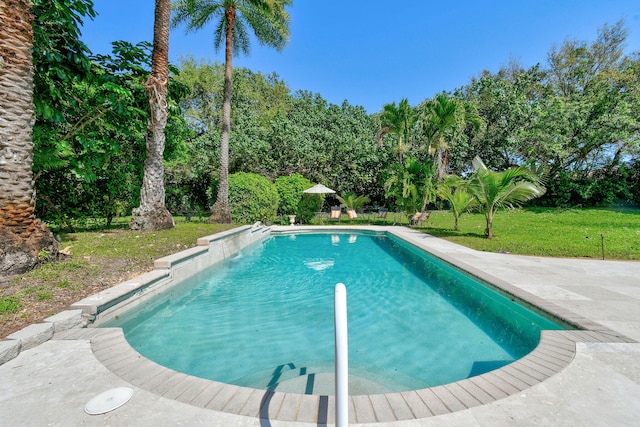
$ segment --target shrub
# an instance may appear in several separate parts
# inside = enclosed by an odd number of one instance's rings
[[[629,165],[629,170],[627,179],[631,201],[640,207],[640,158],[632,161]]]
[[[232,218],[235,223],[252,223],[256,221],[271,222],[276,219],[279,200],[278,192],[275,185],[265,178],[259,175],[250,173],[239,172],[234,174],[229,175],[229,203]]]
[[[303,193],[303,191],[313,186],[313,183],[298,173],[294,173],[289,176],[282,176],[276,179],[275,183],[280,199],[280,203],[278,209],[278,214],[283,215],[295,214],[300,221],[304,223],[308,222],[320,208],[323,199],[323,195],[308,195]]]
[[[297,214],[300,219],[302,223],[309,223],[312,218],[314,217],[315,213],[320,211],[324,202],[326,196],[323,194],[304,194],[298,205],[298,212]]]
[[[633,180],[632,175],[633,171],[629,171],[625,165],[619,167],[598,169],[584,174],[565,172],[560,172],[548,181],[546,194],[535,204],[542,206],[567,207],[605,207],[613,205],[620,201],[627,201],[633,199]]]

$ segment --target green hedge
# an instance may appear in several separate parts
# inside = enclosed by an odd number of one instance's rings
[[[314,195],[304,194],[303,191],[315,185],[306,178],[299,174],[294,173],[289,176],[282,176],[276,179],[275,183],[280,197],[280,203],[278,209],[278,214],[285,216],[295,214],[298,220],[307,224],[319,209],[324,199],[324,195]]]
[[[229,205],[234,223],[252,223],[257,221],[268,222],[272,222],[276,220],[279,201],[279,196],[275,185],[266,178],[256,174],[240,172],[229,175]]]

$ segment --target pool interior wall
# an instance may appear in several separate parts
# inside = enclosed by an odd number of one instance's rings
[[[272,229],[258,223],[244,226],[201,238],[197,240],[197,246],[154,261],[154,270],[105,290],[73,304],[70,309],[81,309],[84,318],[95,326],[99,326],[105,322],[147,301],[153,297],[212,265],[234,256],[244,248],[268,238]]]

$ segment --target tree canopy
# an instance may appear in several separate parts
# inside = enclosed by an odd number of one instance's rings
[[[547,192],[532,203],[560,206],[576,205],[593,206],[640,200],[640,53],[623,54],[627,32],[622,22],[603,26],[593,42],[569,40],[550,48],[548,57],[530,68],[513,62],[495,72],[483,71],[452,93],[442,92],[411,107],[406,99],[391,103],[379,114],[368,115],[364,108],[345,101],[340,105],[331,104],[319,94],[303,90],[293,91],[277,73],[265,74],[236,67],[232,84],[228,173],[256,173],[274,183],[279,177],[300,176],[309,182],[326,184],[341,194],[351,193],[369,197],[371,207],[385,206],[408,211],[435,205],[436,188],[445,200],[442,181],[454,174],[467,179],[473,174],[472,160],[479,155],[488,170],[503,171],[526,164],[545,171]],[[35,2],[35,96],[37,120],[34,129],[34,165],[38,215],[58,227],[70,228],[77,219],[96,217],[109,219],[127,214],[139,203],[145,130],[148,116],[144,84],[150,70],[150,44],[116,41],[110,55],[92,55],[79,39],[79,24],[94,14],[89,0],[75,0],[72,6],[58,2]],[[189,212],[206,212],[217,197],[219,186],[225,71],[225,65],[184,58],[170,69],[169,99],[170,117],[166,127],[165,168],[166,206],[174,215]]]

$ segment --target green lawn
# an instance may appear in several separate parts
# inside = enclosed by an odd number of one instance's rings
[[[555,257],[581,257],[602,259],[602,236],[604,236],[604,259],[640,260],[640,210],[623,209],[619,210],[601,209],[558,209],[531,208],[527,209],[506,210],[498,212],[494,219],[494,238],[490,240],[484,238],[485,220],[483,215],[479,213],[465,214],[460,217],[459,231],[453,231],[453,216],[447,211],[434,211],[426,225],[420,229],[431,234],[465,246],[484,251]]]
[[[88,231],[73,233],[61,233],[60,250],[68,256],[58,262],[48,263],[26,273],[15,277],[0,287],[0,339],[15,331],[65,309],[72,303],[151,269],[155,259],[195,246],[197,238],[223,231],[236,226],[209,224],[198,222],[184,222],[184,218],[175,218],[179,221],[175,229],[159,231],[131,231],[123,227],[128,223],[118,224],[108,230]]]
[[[495,216],[493,226],[494,238],[490,240],[484,238],[485,222],[484,214],[478,213],[467,213],[461,216],[459,222],[459,231],[453,231],[454,223],[453,215],[448,211],[433,211],[428,221],[416,229],[459,244],[483,251],[554,257],[566,257],[602,259],[603,235],[605,259],[640,260],[640,209],[580,209],[529,208],[499,211]],[[404,225],[408,225],[407,215],[390,212],[385,222],[372,216],[360,216],[350,224],[361,224],[390,225],[394,222]],[[339,225],[350,225],[348,217],[344,214]],[[338,225],[337,222],[324,221],[325,224]],[[320,224],[315,219],[311,224]]]

